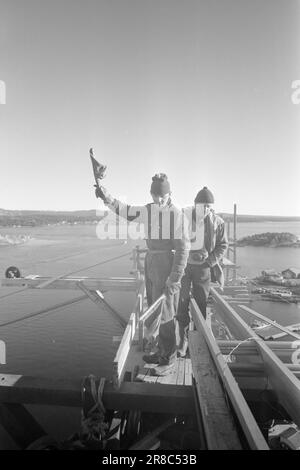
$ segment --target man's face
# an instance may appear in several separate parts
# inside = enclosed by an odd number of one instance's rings
[[[209,204],[198,203],[194,205],[197,211],[197,213],[203,216],[203,218],[207,215],[210,209],[211,205]]]
[[[153,200],[153,202],[159,206],[160,207],[166,207],[170,197],[170,193],[165,194],[167,195],[162,196],[151,193]]]

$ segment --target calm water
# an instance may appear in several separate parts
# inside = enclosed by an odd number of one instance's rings
[[[85,300],[77,304],[12,325],[0,328],[0,339],[4,340],[7,346],[7,364],[0,366],[2,372],[28,375],[76,378],[91,374],[110,377],[112,361],[117,347],[112,341],[112,336],[122,334],[120,326],[104,311],[99,310],[91,301]],[[98,241],[95,226],[82,225],[29,228],[0,228],[0,235],[31,235],[34,239],[25,245],[13,246],[0,246],[0,269],[2,277],[6,268],[11,265],[19,266],[23,275],[36,274],[43,276],[56,276],[80,270],[79,275],[95,277],[118,276],[128,276],[131,268],[130,255],[109,263],[86,269],[89,266],[129,252],[136,243],[130,242],[126,244],[119,241]],[[29,290],[0,299],[0,324],[52,305],[81,295],[80,291]],[[241,275],[256,276],[262,269],[271,268],[281,270],[291,266],[300,268],[300,250],[291,248],[261,248],[246,247],[238,249],[237,257]],[[54,434],[58,438],[66,437],[78,428],[80,416],[78,410],[64,408],[30,407],[35,416],[50,434]],[[284,324],[300,322],[300,311],[297,306],[263,302],[258,302],[252,306],[262,313]],[[300,222],[295,223],[239,223],[237,233],[238,237],[270,231],[290,232],[300,236]],[[132,293],[115,294],[106,294],[106,298],[125,319],[129,317],[134,298]],[[4,433],[0,433],[0,440],[4,449],[13,445]],[[0,297],[13,292],[11,288],[1,288]]]

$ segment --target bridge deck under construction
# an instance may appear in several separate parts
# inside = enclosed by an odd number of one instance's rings
[[[292,336],[292,341],[266,341],[253,330],[242,318],[241,313],[257,317],[262,316],[249,308],[249,290],[242,286],[228,286],[222,294],[216,287],[212,287],[212,314],[218,316],[232,336],[224,340],[214,338],[210,315],[204,319],[194,299],[190,303],[191,322],[189,334],[189,357],[177,358],[173,368],[167,374],[157,374],[155,365],[146,365],[143,359],[147,342],[147,324],[164,298],[160,298],[149,308],[145,300],[145,281],[140,267],[142,250],[135,250],[133,256],[135,276],[130,278],[91,279],[85,278],[45,278],[33,277],[3,280],[2,285],[35,289],[77,289],[98,306],[105,308],[125,329],[113,362],[111,380],[106,380],[101,389],[102,401],[106,409],[118,411],[128,410],[158,414],[197,416],[200,439],[198,448],[217,449],[269,449],[268,444],[249,405],[255,403],[260,405],[263,398],[269,400],[272,407],[280,405],[286,414],[296,425],[300,426],[300,396],[299,335],[263,317],[272,326]],[[82,386],[81,381],[29,377],[4,373],[0,377],[0,422],[20,446],[24,447],[44,431],[23,405],[34,404],[73,406],[82,407]],[[128,323],[124,325],[124,320],[104,299],[104,292],[117,289],[136,292],[136,298]],[[93,404],[91,389],[86,389],[87,398]],[[98,377],[96,384],[102,383]]]

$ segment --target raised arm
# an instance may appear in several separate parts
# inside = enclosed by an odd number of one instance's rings
[[[115,198],[110,195],[106,189],[102,186],[98,187],[95,192],[97,198],[101,198],[106,206],[111,210],[121,217],[131,222],[133,221],[143,223],[147,222],[147,210],[145,206],[135,206],[126,204]]]

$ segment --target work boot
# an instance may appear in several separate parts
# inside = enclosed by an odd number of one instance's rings
[[[145,355],[142,357],[143,361],[149,364],[159,364],[159,362],[161,358],[161,357],[157,352],[155,353]]]
[[[171,374],[174,370],[176,362],[176,358],[173,356],[169,358],[165,357],[161,357],[159,362],[157,366],[153,368],[150,369],[150,375],[153,376],[163,376]]]
[[[175,364],[176,359],[176,355],[174,352],[172,355],[168,357],[166,356],[160,356],[158,364],[160,366],[170,366]]]

